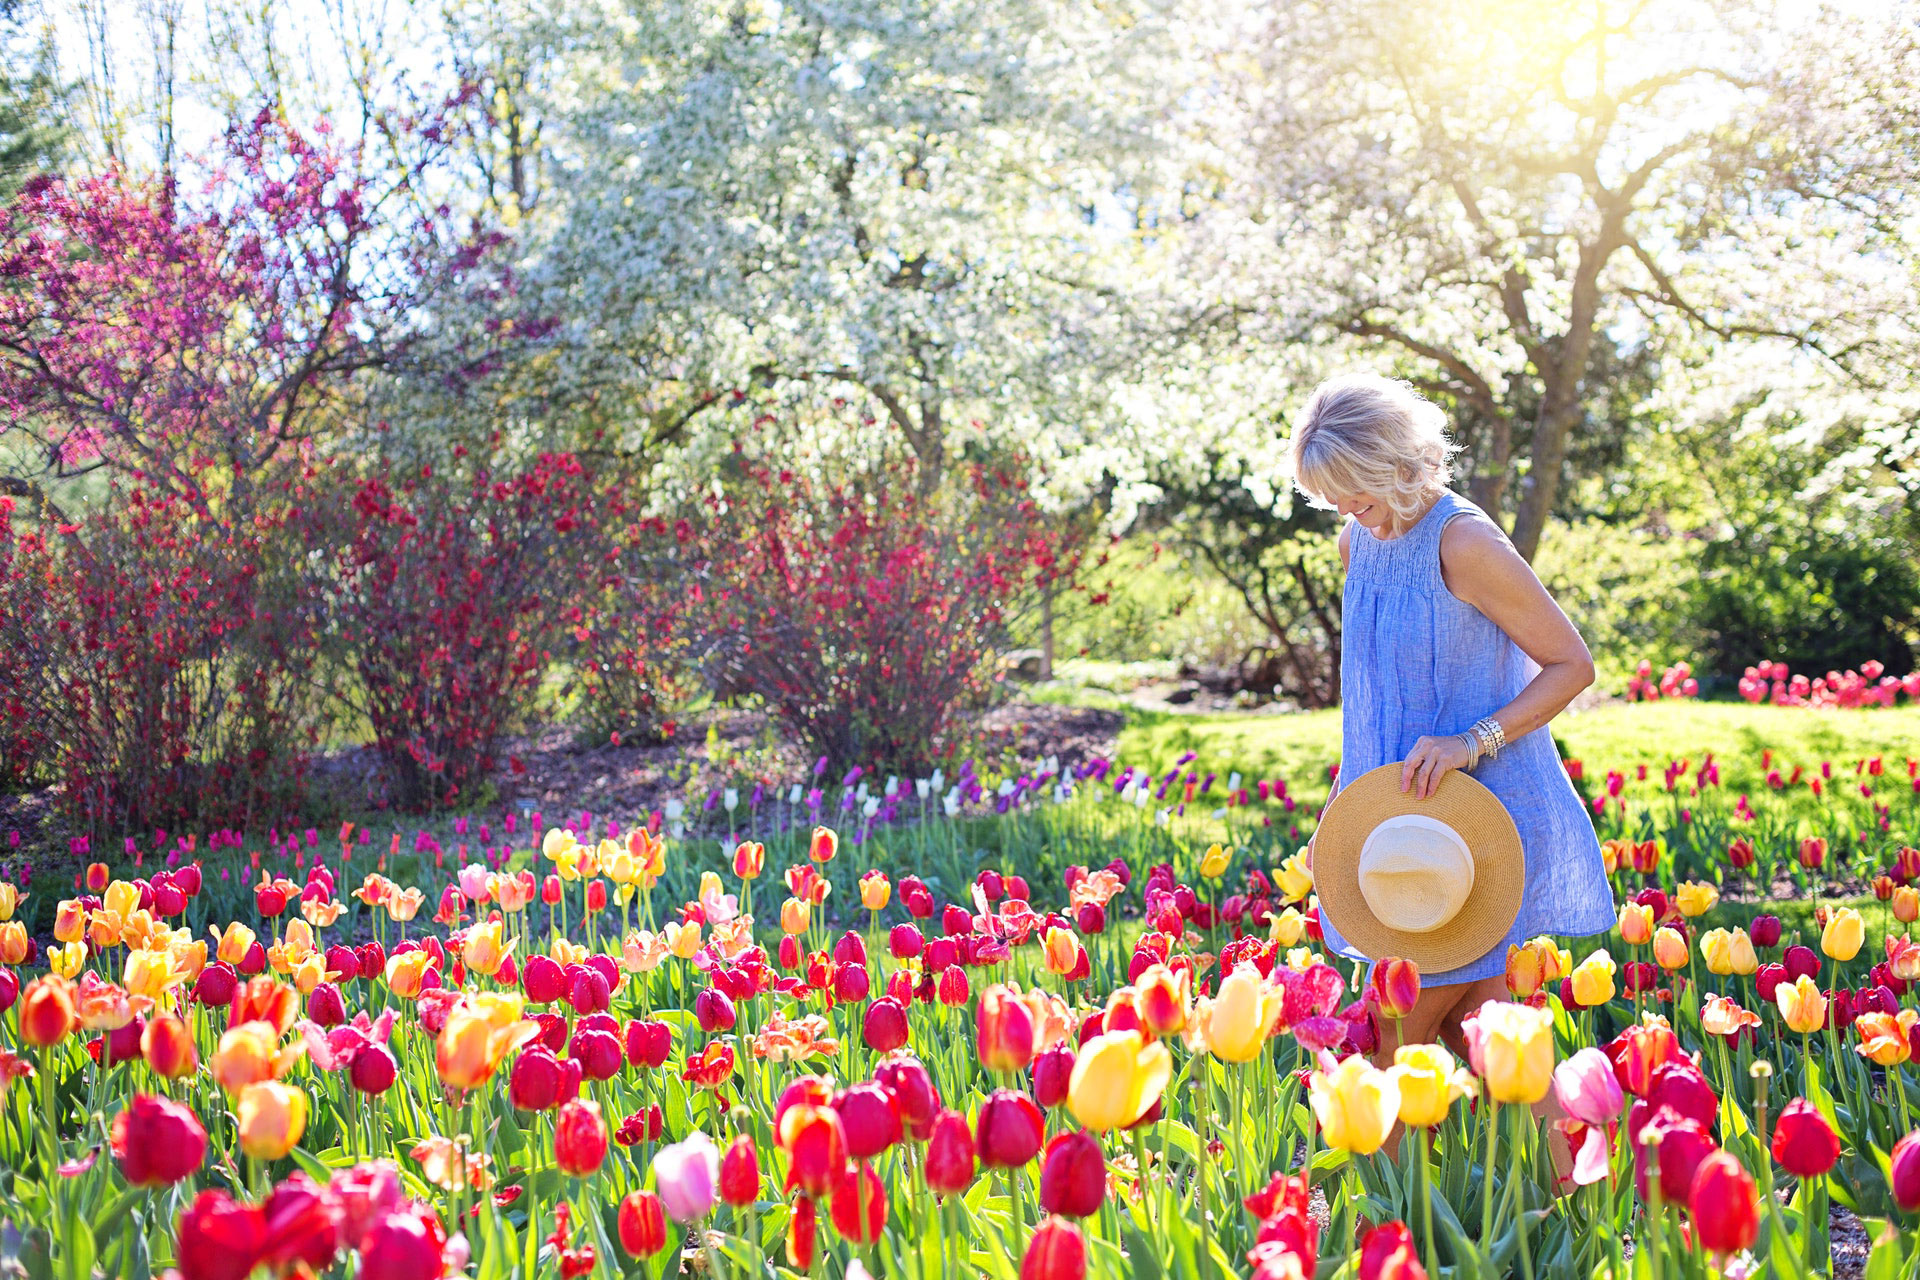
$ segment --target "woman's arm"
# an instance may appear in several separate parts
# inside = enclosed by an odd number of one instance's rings
[[[1541,669],[1534,679],[1506,706],[1490,710],[1510,743],[1548,723],[1594,680],[1595,668],[1583,639],[1526,562],[1499,530],[1479,521],[1452,521],[1442,533],[1440,553],[1443,578],[1449,591],[1493,620]],[[1458,736],[1422,738],[1416,744],[1403,769],[1402,791],[1417,785],[1419,796],[1429,796],[1447,771],[1466,765],[1466,744]]]

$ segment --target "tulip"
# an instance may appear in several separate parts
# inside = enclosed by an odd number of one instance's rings
[[[468,930],[462,950],[462,958],[468,970],[489,977],[496,975],[509,959],[517,940],[503,940],[504,923],[497,919],[473,926]]]
[[[1790,985],[1782,983],[1776,993],[1776,1002],[1782,1017],[1789,1029],[1805,1035],[1819,1030],[1824,1026],[1829,1002],[1812,979],[1803,974]]]
[[[1622,906],[1618,923],[1618,927],[1622,940],[1631,946],[1645,945],[1653,939],[1654,917],[1651,907],[1635,902],[1628,902]]]
[[[787,1153],[789,1164],[788,1187],[797,1186],[811,1196],[827,1194],[848,1159],[847,1136],[839,1112],[829,1105],[803,1101],[780,1108],[775,1127],[779,1146]]]
[[[636,1020],[628,1025],[625,1036],[625,1044],[629,1062],[634,1066],[655,1069],[663,1065],[671,1052],[672,1040],[671,1027],[666,1022]]]
[[[1795,945],[1788,948],[1783,956],[1783,962],[1789,979],[1796,979],[1803,976],[1817,979],[1821,967],[1818,955],[1809,947],[1802,945]]]
[[[1674,900],[1683,917],[1693,918],[1703,915],[1717,904],[1719,897],[1718,888],[1709,883],[1689,881],[1681,884],[1675,890]]]
[[[1916,1024],[1920,1024],[1920,1013],[1904,1009],[1893,1015],[1877,1010],[1860,1014],[1853,1025],[1861,1041],[1855,1051],[1883,1067],[1892,1067],[1907,1061],[1912,1055],[1910,1036]]]
[[[310,1274],[327,1269],[339,1251],[339,1210],[326,1191],[303,1171],[296,1171],[269,1192],[261,1207],[266,1220],[268,1244],[260,1260],[277,1274]]]
[[[1308,1078],[1309,1099],[1328,1147],[1367,1156],[1380,1149],[1399,1114],[1399,1077],[1392,1072],[1375,1069],[1362,1057],[1356,1054],[1341,1061],[1331,1072],[1315,1071]]]
[[[272,1024],[262,1021],[247,1021],[222,1033],[212,1060],[212,1070],[215,1080],[226,1090],[235,1094],[252,1083],[280,1078],[298,1057],[298,1049],[282,1050]]]
[[[1726,1151],[1713,1151],[1700,1162],[1690,1189],[1689,1210],[1698,1241],[1709,1252],[1725,1255],[1738,1253],[1751,1247],[1757,1239],[1759,1228],[1759,1208],[1754,1180],[1735,1157]]]
[[[169,1099],[137,1092],[122,1111],[115,1116],[111,1132],[111,1148],[129,1185],[153,1187],[173,1185],[197,1172],[204,1162],[208,1136],[191,1108]]]
[[[265,1214],[261,1206],[238,1203],[224,1190],[208,1189],[201,1191],[179,1220],[176,1233],[175,1255],[182,1275],[189,1280],[245,1280],[261,1259],[268,1244]]]
[[[1045,1110],[1067,1103],[1077,1060],[1076,1050],[1062,1043],[1036,1056],[1032,1072],[1032,1089],[1036,1102]]]
[[[861,876],[858,885],[862,905],[871,912],[878,912],[887,906],[891,898],[892,886],[885,874],[878,870],[870,870]]]
[[[1413,961],[1396,958],[1388,958],[1375,965],[1369,983],[1369,993],[1375,997],[1380,1013],[1384,1016],[1397,1019],[1407,1017],[1412,1011],[1421,991],[1419,967]]]
[[[1827,842],[1825,837],[1804,837],[1799,843],[1797,851],[1798,861],[1802,867],[1811,870],[1817,870],[1823,866],[1827,850]]]
[[[834,859],[837,853],[838,838],[835,830],[822,826],[815,826],[812,832],[809,844],[809,857],[813,862],[824,865]]]
[[[488,1080],[507,1055],[539,1035],[539,1023],[521,1017],[522,1003],[518,995],[478,994],[464,997],[448,1014],[436,1042],[436,1069],[443,1082],[455,1089],[474,1089]]]
[[[718,1187],[720,1198],[731,1206],[742,1207],[754,1204],[758,1200],[762,1179],[757,1152],[752,1140],[746,1134],[737,1134],[721,1158],[718,1173]]]
[[[1040,1152],[1044,1130],[1044,1117],[1031,1098],[1017,1090],[999,1089],[990,1093],[981,1105],[976,1126],[976,1146],[979,1162],[986,1167],[1016,1168],[1030,1162]]]
[[[1143,1027],[1155,1037],[1180,1033],[1187,1025],[1191,1010],[1190,998],[1191,976],[1188,970],[1174,971],[1165,965],[1156,963],[1148,967],[1134,982],[1134,1004]]]
[[[1597,1127],[1609,1124],[1619,1117],[1624,1107],[1624,1095],[1612,1064],[1604,1052],[1596,1047],[1582,1048],[1555,1068],[1553,1078],[1554,1093],[1562,1108],[1573,1119],[1583,1124]]]
[[[1671,927],[1664,926],[1655,932],[1653,943],[1653,953],[1655,961],[1661,968],[1671,972],[1686,967],[1690,953],[1686,939],[1679,931]]]
[[[332,1173],[327,1191],[339,1213],[339,1234],[342,1242],[359,1242],[378,1220],[402,1207],[404,1196],[397,1169],[389,1162],[371,1162],[357,1165]]]
[[[236,1113],[240,1147],[244,1154],[259,1160],[275,1160],[286,1156],[304,1134],[308,1112],[308,1099],[302,1090],[276,1080],[262,1080],[245,1085],[238,1093]]]
[[[903,1134],[898,1104],[891,1092],[879,1083],[869,1081],[851,1087],[835,1096],[832,1105],[840,1115],[849,1157],[857,1161],[863,1161],[879,1155],[902,1139]]]
[[[360,1241],[357,1280],[420,1280],[446,1275],[444,1231],[431,1209],[414,1202],[379,1219]]]
[[[1050,1216],[1034,1229],[1021,1263],[1020,1280],[1084,1280],[1088,1265],[1087,1244],[1079,1226],[1063,1217]]]
[[[977,1046],[980,1063],[990,1071],[1015,1071],[1025,1069],[1032,1059],[1037,1032],[1030,1005],[1005,985],[996,984],[983,992],[976,1010]]]
[[[666,1243],[666,1220],[662,1202],[658,1196],[646,1191],[637,1191],[626,1196],[620,1203],[617,1215],[617,1233],[622,1247],[630,1256],[640,1259],[651,1258],[662,1250]]]
[[[1081,1047],[1068,1080],[1067,1108],[1083,1126],[1098,1131],[1131,1126],[1157,1103],[1171,1077],[1171,1056],[1159,1041],[1144,1041],[1138,1032],[1129,1030],[1100,1034]]]
[[[706,1133],[696,1131],[686,1140],[663,1148],[654,1156],[653,1167],[657,1192],[667,1216],[682,1224],[693,1222],[710,1213],[716,1201],[719,1172],[719,1152]],[[600,1150],[604,1156],[604,1139]]]
[[[1041,1169],[1039,1197],[1045,1212],[1084,1219],[1097,1212],[1104,1200],[1107,1182],[1105,1156],[1098,1139],[1083,1131],[1058,1134],[1046,1147]]]
[[[1222,981],[1217,997],[1202,1007],[1203,1036],[1207,1050],[1223,1061],[1241,1063],[1251,1061],[1263,1047],[1284,1008],[1283,994],[1270,986],[1253,965],[1243,963]]]
[[[1747,931],[1752,942],[1757,948],[1769,948],[1779,945],[1782,935],[1782,924],[1778,917],[1770,915],[1760,915],[1753,918],[1749,923]]]
[[[1920,888],[1910,885],[1895,886],[1890,899],[1890,907],[1893,917],[1902,923],[1911,924],[1920,918]]]
[[[957,1111],[943,1108],[933,1119],[924,1161],[924,1173],[929,1189],[940,1195],[960,1195],[972,1184],[975,1172],[975,1145],[965,1117]]]
[[[78,1021],[75,1005],[76,993],[73,984],[64,977],[50,976],[36,979],[28,983],[20,999],[20,1034],[23,1042],[34,1047],[46,1047],[57,1043],[77,1027]]]
[[[1396,1050],[1391,1073],[1399,1083],[1398,1118],[1402,1123],[1417,1127],[1432,1127],[1443,1122],[1452,1102],[1473,1092],[1473,1083],[1469,1074],[1457,1065],[1451,1054],[1440,1045],[1400,1045]]]
[[[1603,949],[1597,949],[1575,966],[1569,976],[1573,996],[1582,1007],[1594,1007],[1609,1002],[1616,993],[1615,980],[1616,966],[1609,953]]]
[[[1525,947],[1515,944],[1508,944],[1505,978],[1509,992],[1518,1000],[1528,1000],[1540,990],[1549,979],[1539,950],[1529,945]]]
[[[785,1245],[785,1254],[791,1267],[810,1274],[815,1260],[817,1241],[817,1211],[813,1197],[804,1195],[796,1198],[788,1223]]]
[[[899,1002],[889,997],[883,996],[874,1000],[867,1008],[863,1021],[863,1040],[870,1049],[880,1053],[890,1052],[904,1046],[908,1040],[908,1022],[905,1010]]]
[[[1771,1147],[1773,1158],[1794,1176],[1804,1179],[1824,1176],[1837,1162],[1842,1151],[1839,1137],[1817,1108],[1804,1098],[1795,1098],[1784,1107],[1777,1120]]]
[[[1550,1088],[1554,1064],[1553,1015],[1549,1010],[1506,1002],[1488,1001],[1472,1016],[1466,1035],[1477,1070],[1487,1081],[1490,1096],[1495,1102],[1532,1104],[1542,1099]]]
[[[171,1014],[159,1013],[142,1030],[141,1053],[155,1073],[165,1078],[176,1079],[192,1074],[198,1067],[197,1049],[191,1031],[181,1019]]]
[[[1217,879],[1224,874],[1231,862],[1232,850],[1215,843],[1209,846],[1202,858],[1199,869],[1201,877],[1211,880]]]
[[[868,1163],[862,1163],[842,1169],[833,1187],[830,1209],[832,1220],[840,1234],[854,1244],[870,1244],[876,1241],[884,1229],[887,1213],[887,1198],[878,1174]]]
[[[1833,912],[1822,931],[1821,948],[1826,955],[1841,963],[1849,962],[1860,952],[1865,940],[1865,925],[1857,910],[1842,906]]]
[[[1359,1280],[1413,1280],[1426,1274],[1414,1249],[1410,1231],[1404,1223],[1396,1220],[1369,1230],[1361,1242]]]
[[[1670,1203],[1687,1203],[1696,1171],[1702,1162],[1716,1147],[1698,1121],[1668,1110],[1661,1110],[1643,1127],[1634,1148],[1636,1160],[1636,1189],[1643,1199],[1650,1198],[1646,1145],[1657,1146],[1661,1198]]]
[[[1895,1203],[1903,1210],[1910,1213],[1920,1210],[1920,1129],[1898,1139],[1891,1152],[1889,1182]]]
[[[597,1103],[577,1097],[561,1107],[555,1122],[554,1142],[555,1162],[563,1172],[580,1177],[589,1176],[599,1170],[608,1152],[608,1134]]]
[[[398,1065],[392,1052],[385,1043],[368,1043],[355,1051],[351,1060],[348,1073],[351,1086],[358,1092],[372,1096],[384,1094],[396,1082]]]

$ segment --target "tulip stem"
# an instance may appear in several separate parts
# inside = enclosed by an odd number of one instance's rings
[[[1530,1252],[1526,1222],[1527,1200],[1525,1190],[1526,1168],[1524,1159],[1515,1159],[1515,1176],[1520,1182],[1519,1200],[1516,1222],[1523,1280],[1533,1280]],[[1532,1119],[1531,1109],[1523,1107],[1511,1108],[1516,1130],[1515,1137],[1515,1157],[1522,1157],[1527,1147],[1527,1133],[1526,1126]]]
[[[1418,1158],[1418,1186],[1421,1203],[1423,1251],[1429,1277],[1437,1277],[1441,1274],[1438,1266],[1433,1232],[1431,1170],[1432,1128],[1422,1126],[1420,1130]]]
[[[1483,1178],[1481,1226],[1480,1239],[1483,1248],[1487,1250],[1490,1264],[1492,1245],[1493,1172],[1497,1163],[1498,1143],[1498,1102],[1488,1098],[1488,1146]]]

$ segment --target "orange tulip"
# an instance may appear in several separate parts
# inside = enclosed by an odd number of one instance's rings
[[[860,877],[859,886],[862,905],[870,911],[884,910],[891,898],[891,884],[884,873],[876,869],[868,871]]]
[[[1908,1061],[1911,1056],[1910,1033],[1916,1022],[1920,1022],[1920,1014],[1910,1009],[1902,1009],[1896,1014],[1874,1011],[1860,1015],[1853,1025],[1862,1042],[1855,1048],[1859,1054],[1884,1067],[1891,1067]]]
[[[1174,1035],[1184,1030],[1191,1014],[1191,973],[1185,969],[1176,972],[1166,965],[1157,963],[1144,970],[1134,985],[1133,1005],[1143,1026],[1154,1036]]]
[[[298,1088],[276,1081],[262,1081],[244,1087],[237,1101],[236,1114],[242,1153],[256,1159],[273,1160],[285,1157],[304,1135],[308,1109],[307,1096]]]
[[[264,1021],[272,1026],[276,1035],[284,1035],[292,1025],[299,1008],[298,996],[294,989],[267,976],[259,976],[241,985],[235,995],[229,1018],[229,1026],[249,1021]]]
[[[432,959],[432,955],[423,949],[393,954],[388,960],[385,972],[386,981],[395,994],[405,999],[416,999],[424,988],[424,976]]]
[[[304,1054],[304,1041],[281,1047],[278,1034],[269,1023],[253,1021],[239,1024],[222,1034],[212,1061],[212,1072],[217,1082],[230,1092],[236,1093],[252,1083],[281,1078]]]
[[[27,985],[20,999],[20,1031],[22,1040],[29,1045],[44,1047],[57,1043],[73,1030],[77,1024],[75,984],[64,978],[50,975],[33,980]]]
[[[436,1045],[436,1068],[443,1082],[456,1089],[473,1089],[489,1080],[505,1056],[539,1034],[540,1023],[520,1017],[523,1006],[519,996],[500,994],[467,995],[449,1013]]]
[[[1631,945],[1644,945],[1652,940],[1654,927],[1652,909],[1644,904],[1628,902],[1621,909],[1618,926],[1622,940]]]
[[[191,1032],[181,1019],[171,1014],[159,1014],[143,1029],[141,1045],[143,1057],[155,1072],[165,1078],[174,1079],[193,1074],[198,1068],[197,1049]]]

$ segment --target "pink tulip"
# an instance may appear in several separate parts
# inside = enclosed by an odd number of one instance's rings
[[[1557,1066],[1553,1074],[1554,1091],[1561,1105],[1571,1117],[1589,1126],[1605,1125],[1620,1117],[1624,1104],[1624,1095],[1607,1055],[1596,1047],[1587,1047],[1572,1055]]]
[[[653,1166],[658,1194],[669,1216],[678,1222],[685,1223],[705,1217],[715,1205],[719,1165],[719,1151],[704,1133],[696,1132],[685,1141],[665,1147],[654,1156]]]

